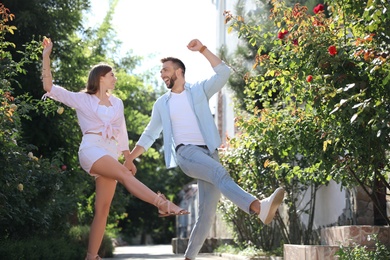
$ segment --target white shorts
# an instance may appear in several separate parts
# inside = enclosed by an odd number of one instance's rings
[[[91,172],[92,165],[99,159],[104,156],[108,155],[112,157],[117,160],[118,160],[117,144],[116,140],[112,139],[106,139],[99,135],[93,134],[85,134],[82,139],[82,141],[80,145],[78,155],[79,153],[79,161],[82,168],[88,173],[92,176],[98,177],[99,175]]]

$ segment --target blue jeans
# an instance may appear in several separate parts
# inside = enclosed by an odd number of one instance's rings
[[[201,248],[209,232],[214,220],[218,202],[222,193],[227,198],[244,211],[249,214],[251,203],[258,199],[245,191],[235,183],[226,170],[219,161],[218,151],[211,152],[207,149],[202,148],[194,145],[186,145],[179,148],[177,152],[177,160],[179,166],[185,174],[197,180],[198,184],[199,208],[199,214],[194,227],[190,235],[188,246],[184,257],[194,260]]]

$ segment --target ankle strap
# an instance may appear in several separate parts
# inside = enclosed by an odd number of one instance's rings
[[[89,253],[88,252],[86,257],[85,260],[101,260],[103,259],[99,257],[101,256],[97,255],[93,256],[93,255]]]

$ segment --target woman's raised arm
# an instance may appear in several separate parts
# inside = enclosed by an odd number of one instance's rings
[[[42,60],[42,77],[43,87],[45,91],[50,92],[52,87],[53,81],[51,72],[50,61],[50,55],[52,50],[53,44],[50,38],[44,37],[42,44],[43,45]]]

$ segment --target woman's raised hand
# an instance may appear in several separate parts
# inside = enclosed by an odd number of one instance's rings
[[[50,56],[52,50],[53,44],[53,43],[50,38],[48,38],[44,36],[42,44],[43,48],[43,52],[42,53],[43,57],[47,57]]]

